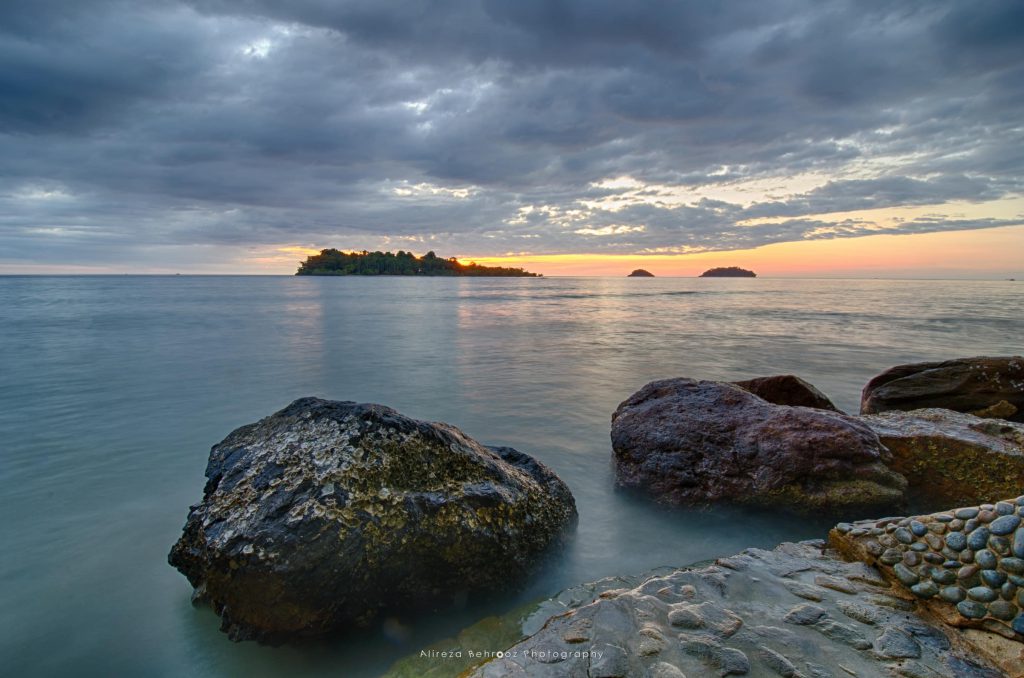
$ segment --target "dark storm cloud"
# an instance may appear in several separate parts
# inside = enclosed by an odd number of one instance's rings
[[[629,252],[741,248],[788,240],[877,233],[877,224],[827,215],[857,210],[996,201],[1023,192],[1024,142],[1019,113],[1024,102],[1024,9],[1018,0],[900,2],[783,0],[731,2],[535,0],[466,2],[195,0],[188,3],[45,1],[0,5],[0,262],[116,263],[136,249],[307,244],[368,247],[428,244],[450,252]],[[1019,223],[1020,215],[1003,213],[980,219],[949,215],[901,222],[896,232],[936,231]],[[747,201],[713,197],[746,181],[779,186]],[[697,197],[683,203],[665,197],[673,189]],[[808,187],[798,181],[803,176],[825,177]]]

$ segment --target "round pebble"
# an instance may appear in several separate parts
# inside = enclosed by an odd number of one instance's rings
[[[973,518],[977,516],[979,512],[978,508],[960,508],[955,511],[954,514],[957,519],[965,520]]]
[[[959,554],[959,558],[962,562],[967,563],[973,563],[975,559],[975,555],[973,551],[968,549],[966,549]]]
[[[997,598],[997,594],[990,588],[983,586],[978,586],[968,589],[967,594],[970,599],[981,602],[987,603],[993,601]]]
[[[883,553],[884,549],[882,545],[875,541],[868,541],[865,545],[866,550],[872,555],[877,557]]]
[[[987,503],[979,506],[980,511],[993,511],[995,507],[993,504]]]
[[[945,568],[954,569],[958,569],[961,567],[961,563],[957,560],[950,560],[942,562],[942,566]]]
[[[1016,633],[1024,635],[1024,615],[1019,615],[1011,622],[1011,627]]]
[[[956,605],[957,609],[960,614],[965,617],[975,619],[979,619],[985,617],[987,613],[987,608],[982,604],[977,602],[964,600]]]
[[[920,564],[922,559],[920,554],[912,551],[909,551],[903,554],[902,560],[904,564],[910,567],[915,567]]]
[[[1016,616],[1018,609],[1013,603],[1002,600],[992,602],[989,606],[989,613],[994,617],[1001,620],[1006,621],[1012,620]]]
[[[966,580],[976,575],[980,571],[980,567],[976,564],[969,564],[961,567],[957,574],[958,578],[962,580]]]
[[[1010,551],[1010,542],[1006,537],[1000,536],[991,536],[989,540],[988,547],[994,551],[1002,555],[1007,555]]]
[[[941,565],[945,562],[943,556],[937,553],[933,553],[929,552],[924,554],[924,559],[928,562],[937,565]]]
[[[995,554],[989,550],[985,549],[975,553],[975,562],[984,570],[994,570],[997,566],[998,560]]]
[[[1008,578],[1010,582],[1020,587],[1024,587],[1024,576],[1016,574],[1009,574]]]
[[[1014,532],[1020,524],[1021,520],[1018,516],[1012,515],[1004,515],[992,521],[988,528],[994,535],[1008,535]]]
[[[995,570],[983,570],[981,573],[981,579],[986,585],[994,589],[1001,587],[1007,580],[1007,576],[1005,573]]]
[[[901,563],[898,563],[894,565],[893,569],[896,576],[905,586],[911,586],[918,583],[919,579],[919,576]]]
[[[915,536],[922,537],[928,532],[928,528],[921,522],[916,520],[912,520],[909,525],[911,531]]]
[[[895,547],[898,543],[892,535],[885,534],[878,538],[879,543],[886,547]]]
[[[975,518],[965,522],[963,530],[966,533],[970,533],[972,532],[981,525],[980,521]]]
[[[894,548],[889,548],[879,557],[879,561],[887,565],[894,565],[902,560],[902,552]]]
[[[938,535],[929,532],[924,535],[924,539],[927,544],[932,550],[937,551],[941,549],[943,545],[943,540]]]
[[[915,542],[909,545],[909,547],[912,550],[918,552],[924,552],[928,550],[928,545],[923,542]]]
[[[938,522],[932,522],[927,525],[928,530],[933,533],[938,535],[942,535],[947,531],[947,527],[944,523]]]
[[[1015,557],[1024,559],[1024,529],[1020,529],[1015,532],[1012,544],[1012,552]]]
[[[1002,569],[1011,574],[1020,574],[1024,573],[1024,559],[1013,557],[1006,557],[1001,560]]]
[[[966,597],[966,593],[962,588],[955,586],[948,586],[941,589],[939,594],[942,599],[953,604],[963,601]]]
[[[985,524],[990,523],[995,519],[997,515],[994,510],[985,510],[980,512],[977,519],[981,522]]]
[[[946,514],[938,514],[934,516],[936,521],[943,523],[948,523],[953,520],[953,516]]]
[[[911,531],[903,527],[899,527],[894,531],[893,535],[899,543],[910,545],[915,541]]]
[[[1000,589],[1000,597],[1006,600],[1012,601],[1015,597],[1018,589],[1016,585],[1011,582],[1005,582]]]
[[[935,570],[932,574],[932,578],[936,583],[946,585],[954,584],[957,580],[957,576],[955,572],[951,570]]]
[[[917,597],[926,599],[933,597],[939,593],[939,588],[933,581],[925,581],[910,587],[910,591]]]
[[[995,505],[996,512],[1000,515],[1010,515],[1014,513],[1014,506],[1010,502],[1002,501]]]
[[[967,540],[965,535],[961,532],[951,532],[945,536],[945,542],[948,547],[956,551],[961,551],[967,546]]]
[[[982,549],[987,545],[990,534],[989,528],[984,527],[980,527],[969,534],[967,539],[968,547],[976,551]]]

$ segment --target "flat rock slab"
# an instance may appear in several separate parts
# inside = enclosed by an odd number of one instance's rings
[[[876,676],[995,678],[1004,674],[965,653],[949,628],[918,616],[919,603],[888,582],[876,569],[859,562],[845,562],[819,542],[786,543],[771,551],[751,549],[701,568],[676,570],[654,575],[633,587],[603,590],[595,599],[583,601],[562,614],[551,617],[541,629],[465,675],[481,678],[578,676],[590,678],[620,676],[680,677],[735,676],[810,678]]]
[[[992,417],[1024,422],[1024,356],[990,357],[982,356],[938,362],[919,363],[896,366],[872,378],[862,391],[861,413],[868,414],[894,410],[912,410],[926,408],[944,408],[985,417]]]
[[[908,496],[914,501],[927,507],[955,506],[980,503],[995,497],[1014,496],[1024,490],[1024,424],[997,419],[982,418],[945,409],[933,408],[908,412],[894,411],[862,416],[861,420],[871,428],[892,454],[888,466],[908,479]]]

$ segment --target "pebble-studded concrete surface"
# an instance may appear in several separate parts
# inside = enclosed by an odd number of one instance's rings
[[[919,599],[947,602],[958,617],[951,619],[951,623],[984,628],[1010,638],[1024,642],[1024,497],[973,507],[966,507],[913,518],[895,518],[839,524],[834,530],[843,538],[855,541],[884,572],[903,584]]]

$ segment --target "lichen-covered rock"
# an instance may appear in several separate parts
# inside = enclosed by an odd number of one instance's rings
[[[871,429],[855,418],[825,410],[774,405],[733,384],[679,378],[651,382],[620,405],[613,416],[611,434],[618,484],[638,490],[670,504],[703,504],[721,501],[809,510],[892,506],[901,502],[906,483],[902,477],[883,466],[889,455]]]
[[[931,507],[980,503],[993,497],[1014,495],[1024,491],[1024,424],[995,419],[984,419],[950,410],[936,408],[905,412],[895,411],[862,416],[861,420],[872,428],[892,454],[889,467],[905,476],[909,482],[908,497]]]
[[[840,411],[827,396],[811,384],[795,375],[777,375],[733,382],[737,385],[771,403],[776,405],[801,406],[834,411]]]
[[[903,365],[891,368],[870,380],[863,390],[861,402],[861,413],[870,414],[893,410],[905,411],[926,408],[943,408],[988,417],[996,417],[1024,423],[1024,356],[978,357]]]
[[[944,623],[965,630],[961,635],[972,651],[986,657],[1012,676],[1024,676],[1024,495],[995,503],[956,509],[920,516],[841,523],[829,534],[830,544],[845,556],[874,566],[899,589],[922,603],[925,612]]]
[[[560,596],[561,611],[527,632],[525,639],[507,648],[481,644],[471,648],[488,654],[467,675],[474,678],[632,676],[697,677],[727,676],[824,678],[838,676],[956,676],[960,678],[998,678],[1001,674],[980,658],[967,653],[953,630],[917,616],[918,602],[891,587],[876,570],[861,563],[844,562],[818,542],[784,544],[771,551],[750,549],[706,567],[663,572],[620,588],[595,587],[595,595],[583,597],[577,587],[571,596]]]
[[[486,448],[450,425],[412,420],[385,406],[305,398],[254,424],[237,429],[211,450],[203,501],[191,509],[183,534],[168,558],[194,585],[197,597],[213,604],[231,638],[277,642],[297,637],[317,636],[339,627],[367,624],[383,612],[404,612],[444,603],[459,594],[502,591],[520,581],[576,520],[575,504],[567,487],[546,466],[510,448]]]

